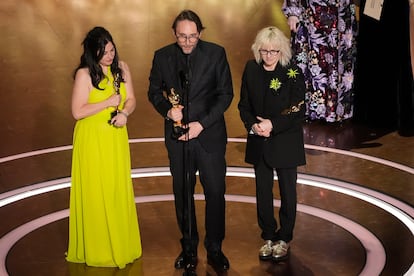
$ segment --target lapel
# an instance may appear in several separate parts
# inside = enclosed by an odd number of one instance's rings
[[[260,94],[257,96],[258,110],[266,114],[270,112],[268,109],[273,109],[280,104],[280,95],[281,91],[287,84],[287,80],[286,75],[282,66],[278,63],[274,71],[270,72],[266,72],[261,63],[258,67],[256,81],[257,81],[256,86],[258,90],[253,92]],[[270,89],[270,84],[273,79],[281,82],[281,87],[276,90]]]
[[[169,89],[173,88],[179,93],[182,88],[180,75],[179,70],[180,70],[179,65],[179,56],[181,53],[181,49],[175,44],[174,44],[170,53],[167,58],[167,63],[169,75],[166,75],[170,77],[169,81],[167,81],[167,85],[168,85],[172,86],[166,88]]]
[[[253,93],[257,94],[256,99],[257,97],[258,107],[258,111],[263,112],[264,110],[264,104],[266,99],[266,95],[268,92],[266,81],[265,73],[262,64],[256,64],[257,66],[257,75],[256,80],[257,82],[255,86],[258,88],[255,92],[254,90]]]
[[[190,83],[195,84],[199,83],[199,79],[202,77],[200,72],[201,72],[205,71],[203,69],[206,63],[209,59],[205,51],[206,46],[202,40],[199,40],[196,48],[192,54],[190,54],[190,60],[191,78]]]

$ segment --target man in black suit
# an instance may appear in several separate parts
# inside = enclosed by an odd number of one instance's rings
[[[233,99],[233,91],[231,73],[224,48],[216,44],[200,40],[201,33],[204,28],[198,15],[190,10],[183,10],[174,21],[172,27],[176,38],[176,42],[157,50],[154,55],[152,67],[149,78],[150,82],[148,96],[155,109],[165,118],[165,141],[170,163],[170,169],[173,179],[173,188],[177,220],[182,234],[181,242],[182,251],[175,261],[175,268],[197,267],[197,248],[199,240],[196,221],[194,201],[194,189],[196,182],[196,172],[198,171],[201,184],[204,190],[205,200],[205,225],[206,235],[204,241],[204,245],[207,251],[208,263],[218,270],[229,270],[229,262],[221,248],[225,233],[225,180],[226,168],[225,153],[227,141],[227,135],[224,114]],[[174,132],[174,122],[182,122],[187,132],[181,135]],[[173,92],[180,96],[180,103],[172,105],[167,95]]]

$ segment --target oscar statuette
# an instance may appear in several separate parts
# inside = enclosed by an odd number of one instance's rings
[[[175,121],[173,125],[173,131],[172,136],[174,139],[178,139],[181,136],[188,132],[188,128],[184,128],[182,125],[181,121]],[[181,96],[177,93],[176,93],[174,88],[171,88],[170,90],[170,94],[168,94],[168,99],[174,108],[177,108],[181,101]]]
[[[119,91],[120,87],[120,82],[121,80],[119,72],[118,74],[116,74],[113,84],[115,93],[118,95],[121,93]],[[110,114],[110,120],[109,118],[108,122],[111,126],[113,123],[111,122],[112,120],[118,113],[119,112],[118,107]]]

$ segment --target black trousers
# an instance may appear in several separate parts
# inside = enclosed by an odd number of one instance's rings
[[[297,168],[275,168],[278,177],[281,205],[279,212],[279,218],[280,226],[279,230],[274,214],[273,198],[274,172],[274,168],[270,167],[262,158],[262,161],[254,166],[256,181],[256,192],[257,210],[258,224],[262,231],[261,236],[264,240],[270,240],[274,241],[279,240],[283,240],[286,242],[290,242],[293,238],[293,232],[296,218],[297,196],[296,190],[297,180]]]
[[[173,191],[175,199],[175,204],[177,221],[182,235],[181,243],[184,251],[191,252],[196,254],[199,241],[195,211],[194,198],[194,190],[196,182],[196,173],[199,172],[199,178],[204,191],[205,199],[205,226],[206,236],[204,240],[204,244],[208,252],[213,252],[217,250],[221,250],[221,245],[225,235],[225,178],[226,170],[225,153],[221,152],[210,153],[205,151],[197,139],[193,139],[187,142],[177,141],[173,149],[169,150],[170,169],[173,177]]]

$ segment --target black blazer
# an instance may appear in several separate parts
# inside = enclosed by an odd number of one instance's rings
[[[266,138],[252,134],[248,134],[247,140],[245,162],[253,164],[257,164],[263,156],[267,163],[274,168],[289,168],[306,164],[305,157],[303,133],[302,125],[304,120],[305,112],[304,98],[305,96],[305,85],[302,72],[296,65],[290,65],[283,67],[278,63],[274,71],[271,72],[265,71],[261,64],[257,64],[255,60],[251,60],[247,62],[243,73],[240,100],[238,106],[240,112],[240,116],[248,133],[249,133],[253,124],[259,122],[255,117],[258,116],[272,120],[273,128],[270,138]],[[279,88],[273,89],[269,87],[272,79],[281,85]]]
[[[183,122],[199,121],[204,129],[200,134],[198,138],[204,149],[209,152],[225,151],[227,140],[227,135],[224,117],[224,113],[230,105],[233,98],[233,92],[232,79],[229,66],[224,48],[216,44],[199,40],[196,47],[190,55],[190,61],[189,68],[182,62],[185,58],[180,47],[175,43],[162,48],[155,52],[149,79],[150,81],[148,96],[149,100],[160,114],[165,118],[169,109],[171,108],[171,103],[165,98],[165,92],[169,92],[172,87],[182,96],[183,113],[184,117]],[[177,142],[171,138],[172,128],[173,121],[165,119],[165,137],[167,148],[170,150]],[[183,79],[188,79],[188,86],[185,85]]]

